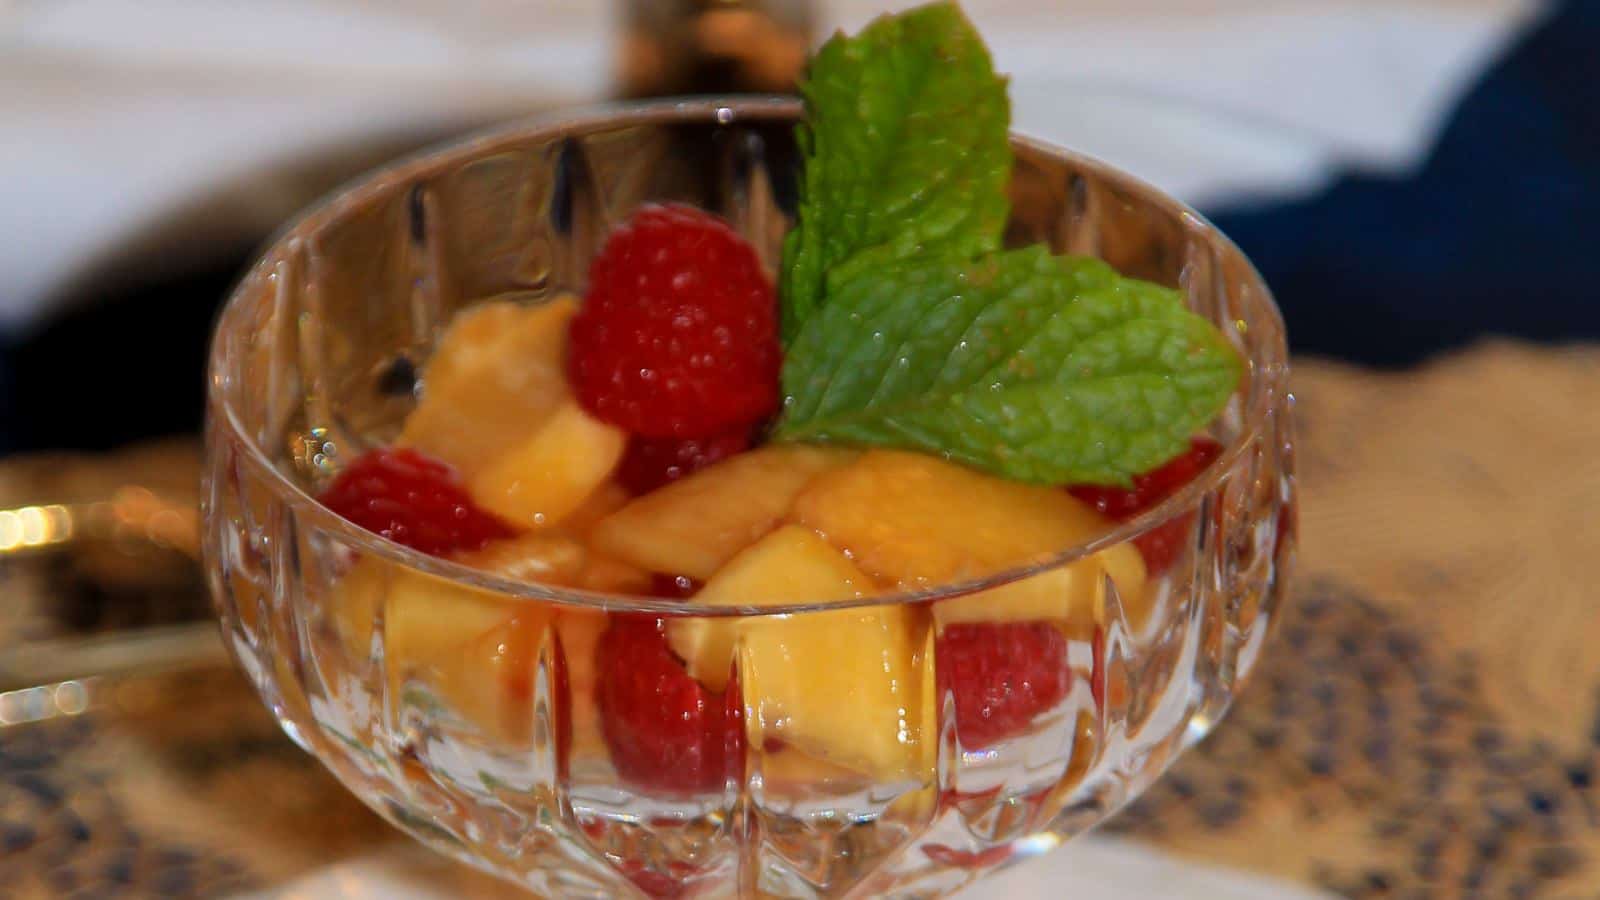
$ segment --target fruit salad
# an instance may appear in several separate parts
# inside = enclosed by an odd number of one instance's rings
[[[731,224],[682,203],[647,204],[624,215],[592,263],[583,295],[483,300],[464,308],[438,340],[396,441],[347,461],[320,496],[349,521],[409,548],[592,602],[521,603],[365,556],[352,562],[328,608],[338,634],[357,652],[382,628],[389,678],[425,684],[453,720],[508,742],[529,740],[540,673],[555,672],[569,701],[551,723],[566,766],[603,768],[639,790],[672,797],[723,791],[740,780],[748,747],[761,747],[769,790],[917,779],[938,751],[937,709],[952,710],[956,746],[978,754],[1023,738],[1061,712],[1083,671],[1104,661],[1067,659],[1113,621],[1137,634],[1166,597],[1151,584],[1191,560],[1197,522],[1181,515],[1128,540],[1051,565],[1177,493],[1221,455],[1207,431],[1237,388],[1241,363],[1225,337],[1170,289],[1123,276],[1100,261],[1005,243],[1011,161],[1007,91],[971,26],[952,4],[936,4],[886,18],[820,49],[808,70],[798,208],[781,257],[772,267]],[[1098,677],[1091,703],[1109,702]]]

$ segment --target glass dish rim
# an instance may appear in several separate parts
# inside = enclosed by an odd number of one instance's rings
[[[325,195],[282,226],[255,255],[255,260],[227,295],[215,321],[207,357],[206,409],[213,428],[218,428],[277,499],[308,515],[316,526],[350,548],[458,585],[501,595],[506,599],[556,604],[607,612],[633,612],[669,616],[742,617],[786,615],[806,612],[938,601],[979,592],[1050,571],[1137,537],[1186,512],[1200,496],[1213,490],[1242,454],[1261,437],[1280,390],[1269,390],[1254,403],[1246,392],[1240,431],[1198,477],[1157,505],[1099,535],[1029,563],[984,576],[922,589],[893,591],[866,597],[765,606],[703,606],[665,598],[546,585],[510,578],[417,551],[359,527],[330,510],[274,464],[240,420],[224,389],[227,325],[280,260],[282,252],[398,183],[411,182],[432,172],[540,138],[553,140],[602,128],[699,122],[798,121],[804,109],[799,97],[748,95],[724,97],[688,97],[594,104],[540,114],[484,129],[421,150],[354,177]],[[1288,351],[1281,313],[1268,287],[1244,252],[1200,213],[1139,178],[1092,157],[1012,131],[1013,146],[1071,163],[1170,212],[1188,228],[1198,229],[1238,257],[1261,292],[1262,309],[1274,334],[1270,352],[1246,358],[1247,386],[1261,380],[1282,384],[1288,373]],[[208,441],[207,456],[220,451]]]

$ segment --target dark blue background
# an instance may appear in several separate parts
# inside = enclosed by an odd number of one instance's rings
[[[1550,340],[1600,337],[1600,0],[1581,0],[1560,7],[1520,40],[1461,102],[1421,173],[1404,180],[1350,176],[1306,201],[1250,211],[1211,211],[1213,220],[1255,260],[1282,304],[1296,349],[1384,365],[1411,363],[1489,332]]]

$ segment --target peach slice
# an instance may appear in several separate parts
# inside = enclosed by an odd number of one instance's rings
[[[365,657],[380,610],[383,624],[383,657],[391,698],[400,699],[409,683],[424,684],[455,714],[501,740],[525,740],[530,719],[527,712],[538,645],[555,614],[553,606],[521,601],[470,588],[368,556],[359,561],[338,586],[332,612],[349,652]]]
[[[1113,523],[1062,490],[1004,480],[926,455],[892,450],[873,450],[850,464],[818,476],[795,499],[792,519],[816,530],[869,574],[909,590],[930,589],[1034,563],[1109,530]],[[1098,621],[1103,617],[1105,580],[1108,575],[1127,609],[1144,606],[1145,569],[1134,547],[1117,546],[1075,563],[993,589],[935,604],[935,615],[940,624],[976,621],[1061,620]]]
[[[501,300],[482,304],[458,314],[424,370],[422,398],[405,423],[397,444],[418,448],[454,466],[466,479],[534,434],[570,395],[565,376],[564,358],[569,320],[579,307],[576,298],[562,297],[533,307]]]
[[[585,541],[589,539],[596,525],[606,517],[629,503],[633,496],[615,480],[608,480],[595,489],[578,508],[572,511],[562,522],[563,530]]]
[[[725,684],[737,655],[751,743],[777,741],[819,762],[880,778],[912,777],[926,756],[920,733],[922,721],[922,650],[926,628],[921,611],[903,605],[853,608],[775,617],[685,618],[668,621],[668,640],[695,677],[716,691]],[[787,525],[731,559],[690,602],[718,606],[757,606],[866,597],[873,593],[870,579],[833,548],[808,529]]]
[[[788,512],[795,496],[817,475],[853,459],[851,451],[794,444],[778,444],[740,454],[641,497],[597,523],[593,532],[594,547],[606,554],[649,571],[707,579],[736,554],[774,529]]]
[[[468,490],[481,507],[524,529],[543,529],[559,524],[581,507],[609,478],[625,450],[627,435],[620,429],[592,417],[574,399],[565,400],[531,438],[505,452],[468,479]]]
[[[572,751],[574,755],[592,758],[604,758],[607,753],[600,726],[597,700],[595,696],[597,677],[596,650],[600,636],[608,624],[608,616],[600,611],[566,607],[557,614],[556,624],[566,661],[573,737]]]
[[[574,538],[555,533],[536,532],[494,542],[477,551],[457,555],[456,560],[469,566],[519,580],[558,585],[573,585],[578,583],[589,562],[586,548]]]

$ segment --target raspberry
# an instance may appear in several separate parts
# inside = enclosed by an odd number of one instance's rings
[[[649,438],[636,436],[631,439],[618,469],[618,478],[623,486],[636,495],[646,493],[747,449],[751,444],[751,428],[741,427],[707,438]]]
[[[595,417],[647,437],[708,438],[737,426],[754,424],[778,409],[780,352],[775,294],[752,247],[721,221],[696,209],[676,205],[644,207],[612,235],[591,265],[589,294],[570,327],[569,375],[578,399]]]
[[[450,466],[411,448],[370,450],[350,463],[319,498],[325,506],[357,525],[418,551],[437,556],[479,549],[492,540],[515,536],[514,529],[477,507]]]
[[[1166,572],[1192,538],[1193,513],[1185,513],[1134,538],[1132,542],[1145,561],[1147,571],[1153,574]]]
[[[1098,707],[1103,707],[1105,700],[1105,693],[1104,686],[1108,679],[1108,673],[1106,663],[1106,649],[1105,644],[1107,637],[1103,628],[1096,626],[1091,642],[1092,656],[1091,692]]]
[[[1160,503],[1194,479],[1220,455],[1223,447],[1212,439],[1192,439],[1189,450],[1160,467],[1135,477],[1131,489],[1085,485],[1068,488],[1072,495],[1094,506],[1102,513],[1116,520],[1125,520]],[[1151,572],[1158,573],[1166,570],[1191,538],[1192,514],[1184,514],[1146,532],[1134,540]]]
[[[1070,487],[1069,491],[1076,497],[1096,507],[1100,512],[1118,520],[1123,520],[1158,504],[1198,476],[1221,453],[1222,445],[1206,437],[1192,440],[1188,450],[1158,468],[1134,477],[1131,489],[1088,485]]]
[[[982,749],[1025,731],[1039,714],[1063,701],[1072,682],[1067,663],[1067,640],[1060,630],[1046,622],[958,624],[945,628],[937,641],[935,650],[940,683],[954,695],[957,732],[963,748]]]
[[[662,619],[637,615],[618,615],[600,638],[596,651],[599,674],[596,691],[602,733],[619,776],[641,788],[672,794],[686,794],[720,790],[743,758],[743,731],[736,687],[714,695],[691,676],[667,644]]]

